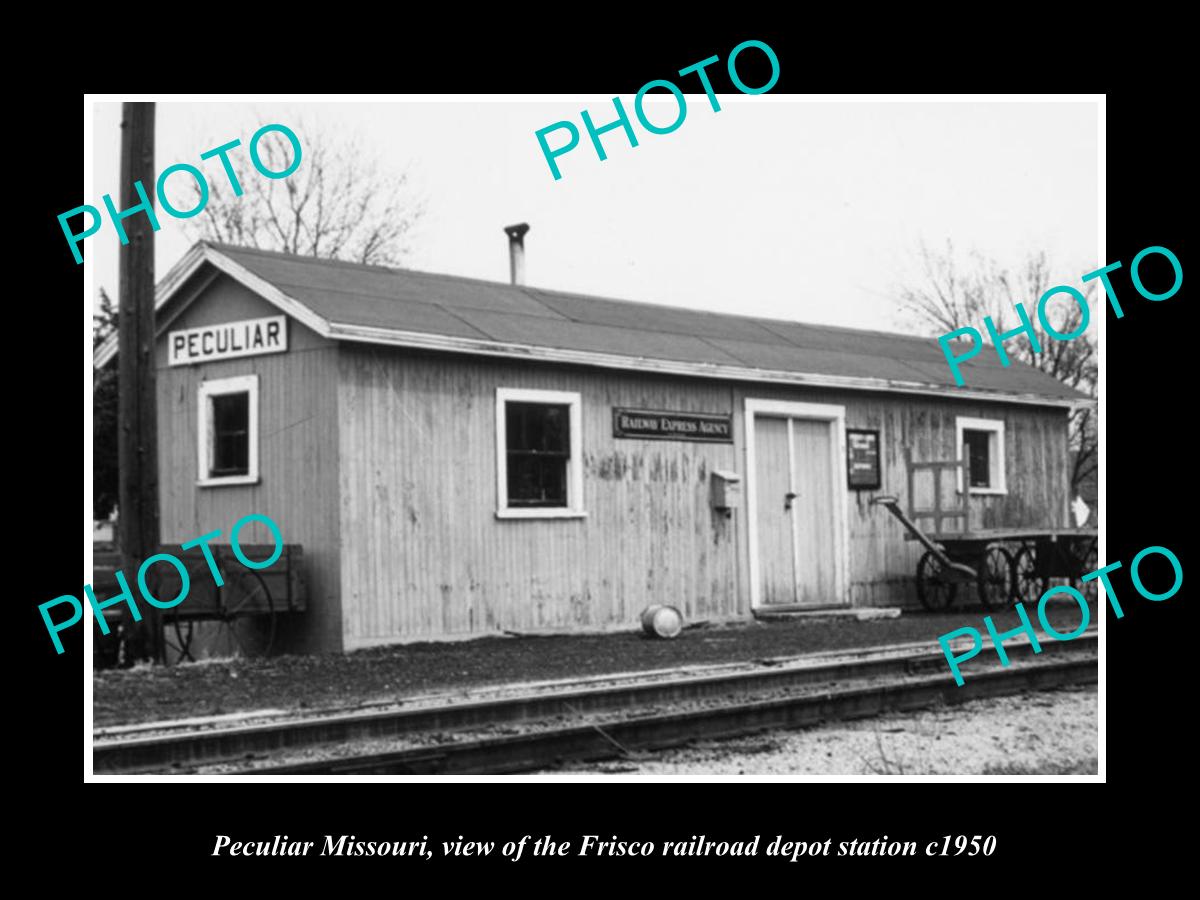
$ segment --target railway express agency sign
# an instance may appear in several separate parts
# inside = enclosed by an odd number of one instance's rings
[[[732,442],[732,416],[721,414],[663,412],[613,408],[613,432],[615,438],[630,438],[705,441],[720,442]]]
[[[168,362],[171,366],[190,365],[216,360],[287,351],[286,315],[274,316],[205,326],[170,332],[168,336],[169,357]]]

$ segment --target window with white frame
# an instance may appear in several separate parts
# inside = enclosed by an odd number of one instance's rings
[[[972,494],[1007,494],[1005,470],[1005,433],[1003,420],[961,417],[956,418],[957,441],[957,458],[969,463],[969,489]],[[964,491],[964,473],[960,468],[958,478],[958,492]]]
[[[496,416],[498,518],[558,518],[583,517],[580,410],[580,393],[508,388],[498,388]]]
[[[203,381],[198,388],[198,485],[211,486],[257,483],[258,479],[258,375],[246,375],[236,377]]]

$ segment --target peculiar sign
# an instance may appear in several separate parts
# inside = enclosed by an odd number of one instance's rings
[[[720,442],[733,442],[732,416],[720,414],[663,412],[613,408],[613,435],[617,438],[662,439]]]
[[[194,364],[223,359],[287,351],[286,316],[275,316],[193,328],[169,332],[169,365],[173,366]]]

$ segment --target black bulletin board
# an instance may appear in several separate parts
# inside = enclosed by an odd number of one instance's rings
[[[852,490],[875,490],[881,488],[880,445],[880,430],[862,429],[846,429],[848,484]]]

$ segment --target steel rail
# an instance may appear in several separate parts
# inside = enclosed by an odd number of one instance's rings
[[[926,646],[897,653],[895,648],[847,652],[847,658],[776,661],[768,668],[711,674],[689,674],[665,679],[660,676],[613,685],[555,690],[483,700],[448,702],[431,706],[343,712],[230,727],[174,731],[93,742],[93,768],[97,774],[176,770],[329,744],[400,737],[406,735],[540,721],[559,716],[574,716],[727,698],[753,699],[765,692],[873,678],[901,677],[942,670],[938,678],[953,687],[942,653]],[[1068,644],[1043,643],[1043,654],[1052,648],[1096,651],[1099,636],[1093,630]],[[1008,645],[1008,655],[1019,660],[1033,655],[1028,641]],[[968,673],[967,684],[979,676]]]
[[[769,729],[806,727],[833,720],[850,720],[892,712],[922,709],[940,702],[951,704],[1027,691],[1097,682],[1097,657],[1086,655],[1079,658],[998,668],[973,675],[961,688],[943,676],[826,691],[808,695],[606,721],[380,753],[247,768],[228,774],[265,776],[385,774],[507,774],[544,769],[568,760],[583,761],[617,757],[628,751],[662,750],[698,739],[728,738]]]

